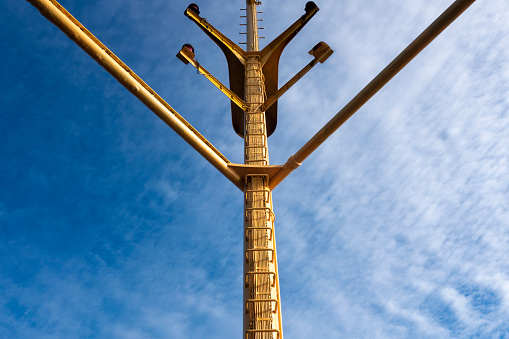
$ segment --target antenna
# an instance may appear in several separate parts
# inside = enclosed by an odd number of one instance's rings
[[[333,52],[327,44],[322,42],[313,47],[309,53],[315,58],[286,84],[279,90],[277,74],[279,59],[284,48],[300,30],[319,10],[314,2],[307,2],[304,15],[265,48],[260,51],[259,46],[257,7],[262,4],[258,1],[247,0],[245,9],[246,43],[247,51],[240,48],[201,17],[199,7],[194,3],[189,5],[185,12],[186,16],[193,21],[222,49],[228,62],[230,78],[229,90],[195,61],[195,49],[187,43],[176,56],[186,64],[191,64],[232,100],[232,120],[235,132],[244,139],[244,164],[229,164],[228,167],[234,170],[245,181],[244,194],[244,230],[245,234],[244,247],[245,256],[244,271],[244,334],[246,338],[282,338],[282,329],[281,306],[271,189],[270,185],[271,177],[280,170],[282,166],[270,166],[267,138],[275,130],[277,121],[277,100],[306,73],[319,62],[323,63]]]
[[[221,48],[228,62],[230,88],[225,86],[196,61],[194,47],[186,43],[176,56],[186,64],[191,64],[225,94],[231,99],[232,124],[235,132],[244,139],[244,164],[233,164],[215,148],[179,114],[55,0],[27,0],[93,58],[123,85],[174,130],[243,192],[244,206],[243,216],[244,222],[244,320],[243,339],[283,339],[280,294],[275,236],[272,190],[296,168],[349,118],[476,0],[457,0],[426,29],[296,153],[283,165],[269,165],[267,138],[274,132],[277,122],[277,100],[306,73],[318,63],[323,63],[334,52],[325,42],[319,42],[308,53],[315,58],[283,86],[278,89],[278,67],[280,57],[285,47],[319,10],[314,1],[307,2],[304,9],[305,13],[286,30],[260,51],[258,41],[258,31],[257,6],[261,5],[260,1],[246,0],[246,51],[234,43],[201,17],[198,5],[191,3],[183,13],[193,21]]]

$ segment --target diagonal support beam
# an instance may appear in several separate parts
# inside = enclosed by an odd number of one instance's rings
[[[190,63],[190,64],[196,68],[199,74],[203,75],[224,94],[233,102],[240,108],[244,111],[248,110],[248,105],[239,97],[235,93],[229,89],[224,85],[201,65],[195,58],[194,52],[190,51],[185,45],[177,55],[178,58],[186,64]]]
[[[231,91],[240,98],[244,98],[244,77],[246,57],[246,52],[240,47],[229,39],[214,27],[204,18],[200,17],[198,13],[189,6],[184,13],[187,17],[200,27],[207,35],[213,41],[218,45],[225,55],[228,64],[229,80],[229,87]],[[231,103],[232,124],[236,133],[242,138],[244,135],[244,113],[243,109],[239,108],[236,103],[232,102]]]
[[[266,111],[270,107],[285,93],[294,85],[308,72],[318,63],[323,63],[334,52],[326,43],[322,41],[316,45],[313,49],[308,53],[316,57],[284,85],[269,98],[263,103],[261,110]]]
[[[199,16],[196,12],[189,8],[184,12],[187,17],[193,21],[214,41],[222,46],[226,47],[230,52],[234,54],[243,65],[245,61],[245,51],[213,26],[205,19]]]
[[[279,52],[279,55],[276,57],[278,60],[281,53],[284,48],[297,34],[309,21],[319,10],[319,9],[313,2],[309,2],[306,8],[306,13],[302,17],[297,20],[287,29],[276,38],[260,52],[262,65],[264,65],[271,56],[274,51]]]
[[[225,157],[167,103],[105,46],[55,0],[27,0],[40,11],[40,13],[59,28],[72,40],[103,67],[127,89],[141,101],[215,167],[240,189],[244,190],[244,180],[227,165],[231,162]]]
[[[406,48],[367,85],[342,109],[296,153],[290,157],[281,170],[271,179],[270,188],[273,189],[296,168],[315,150],[345,122],[356,112],[397,74],[402,69],[471,5],[476,1],[474,0],[457,0],[447,9]]]
[[[278,90],[278,78],[280,58],[285,48],[289,43],[319,10],[315,3],[311,1],[308,1],[305,6],[305,14],[298,19],[287,29],[276,38],[268,45],[259,52],[261,63],[263,67],[263,72],[265,79],[265,89],[267,97],[272,97]],[[269,136],[275,131],[277,123],[277,99],[265,112],[267,124],[267,136]]]

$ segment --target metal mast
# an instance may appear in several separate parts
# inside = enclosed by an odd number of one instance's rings
[[[27,0],[93,58],[134,95],[167,124],[244,193],[244,314],[243,339],[282,339],[282,320],[271,191],[350,117],[476,0],[457,0],[445,11],[341,110],[313,137],[283,165],[269,166],[267,139],[274,131],[277,123],[277,100],[299,79],[318,63],[323,63],[333,52],[325,42],[318,43],[309,53],[315,58],[282,87],[278,89],[278,69],[279,59],[284,48],[319,9],[313,1],[307,1],[304,14],[260,52],[258,44],[257,7],[261,1],[246,0],[247,52],[239,47],[200,16],[198,6],[194,3],[189,5],[184,14],[197,24],[222,50],[226,57],[229,69],[230,89],[223,85],[195,60],[194,48],[187,43],[176,56],[185,63],[190,63],[226,95],[232,102],[232,124],[236,133],[244,139],[244,164],[233,164],[212,145],[166,102],[55,0]]]
[[[246,173],[244,195],[244,226],[245,234],[244,249],[245,253],[244,274],[245,279],[244,288],[244,301],[245,307],[243,331],[245,339],[263,339],[282,338],[282,325],[280,295],[277,262],[274,226],[274,216],[268,175]],[[246,165],[268,166],[269,162],[266,119],[262,106],[265,100],[265,88],[261,62],[259,54],[247,55],[245,63],[245,102],[249,108],[244,113],[244,142],[245,148],[244,161]],[[254,0],[246,0],[247,52],[259,52],[257,7],[261,2]]]

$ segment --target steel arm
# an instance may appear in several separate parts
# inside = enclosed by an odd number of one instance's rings
[[[320,9],[315,5],[305,13],[302,17],[297,20],[286,30],[282,33],[276,38],[260,52],[261,60],[262,65],[264,65],[274,51],[280,50],[280,52],[307,23]]]
[[[184,13],[185,15],[193,21],[213,40],[228,48],[237,58],[243,64],[245,60],[245,52],[243,49],[233,42],[218,30],[210,24],[208,23],[206,19],[202,18],[196,13],[192,10],[188,8]]]
[[[40,11],[40,13],[60,29],[80,47],[84,50],[124,86],[196,150],[240,189],[244,189],[244,183],[238,174],[228,167],[230,161],[225,157],[167,103],[105,46],[55,0],[27,0]]]
[[[296,168],[315,150],[345,122],[356,112],[416,56],[471,5],[476,1],[474,0],[457,0],[447,9],[406,48],[367,85],[342,109],[296,153],[290,157],[283,167],[270,181],[270,188],[273,189]]]
[[[197,69],[199,73],[203,75],[213,84],[236,104],[240,108],[244,111],[247,110],[248,106],[245,102],[232,91],[225,86],[216,78],[202,66],[198,62],[194,57],[194,54],[185,47],[183,47],[176,56],[185,63],[189,63]]]
[[[262,106],[262,111],[265,111],[272,105],[298,81],[318,63],[322,63],[334,52],[324,41],[319,43],[308,53],[316,57],[307,65],[292,78],[275,93],[269,98],[265,102]]]

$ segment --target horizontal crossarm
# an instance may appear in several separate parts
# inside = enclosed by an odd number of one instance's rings
[[[55,0],[26,0],[39,10],[41,14],[54,24],[112,75],[116,79],[160,118],[215,167],[239,188],[243,190],[245,181],[227,165],[231,162],[223,155],[167,103],[116,56]]]

